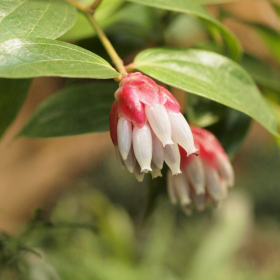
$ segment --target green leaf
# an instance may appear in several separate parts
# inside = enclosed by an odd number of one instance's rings
[[[25,136],[33,138],[41,138],[66,136],[95,132],[109,131],[109,116],[111,107],[114,101],[114,93],[119,85],[114,82],[94,82],[78,86],[67,88],[49,98],[40,105],[38,107],[31,116],[19,134],[19,136]]]
[[[114,70],[105,60],[93,53],[71,44],[63,42],[48,39],[32,38],[16,38],[0,43],[0,59],[2,62],[0,66],[0,77],[13,78],[24,78],[42,76],[82,77],[85,78],[99,78],[104,79],[117,77],[120,74]]]
[[[63,0],[13,0],[15,1],[7,0],[1,0],[0,5],[0,41],[8,40],[8,39],[20,37],[37,37],[54,39],[59,37],[62,35],[73,26],[76,20],[77,12],[75,7]]]
[[[211,29],[219,28],[218,29],[221,33],[223,37],[225,42],[229,49],[234,60],[238,60],[242,51],[240,44],[234,35],[224,26],[218,21],[209,15],[200,2],[201,1],[185,0],[152,0],[154,1],[146,0],[128,0],[128,1],[145,5],[172,11],[186,13],[199,18],[207,22],[208,27]]]
[[[2,136],[5,131],[15,118],[18,112],[26,98],[30,84],[31,80],[29,79],[24,79],[20,80],[16,79],[0,79],[0,120],[1,118],[0,127],[0,136]]]
[[[258,59],[254,57],[248,55],[244,55],[242,59],[241,64],[248,72],[254,79],[257,83],[270,89],[277,90],[275,91],[280,91],[280,71],[277,69]]]
[[[138,54],[135,59],[133,66],[137,69],[164,83],[215,101],[245,113],[253,118],[263,125],[269,131],[279,137],[279,123],[273,111],[267,104],[249,75],[239,65],[227,58],[211,52],[191,49],[187,50],[183,49],[172,49],[157,48],[153,49],[148,49]]]

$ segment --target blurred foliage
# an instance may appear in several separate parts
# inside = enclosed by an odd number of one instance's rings
[[[149,218],[145,219],[145,204],[147,207],[147,177],[143,183],[136,183],[133,175],[123,176],[116,165],[116,160],[111,156],[104,160],[88,174],[72,185],[71,189],[64,193],[53,207],[46,210],[37,210],[31,223],[17,238],[5,235],[1,235],[1,273],[0,279],[50,280],[123,279],[195,279],[239,279],[276,280],[280,276],[279,261],[280,238],[279,234],[280,226],[278,222],[280,209],[276,193],[279,189],[278,171],[280,167],[280,162],[274,146],[260,151],[260,143],[257,142],[236,158],[236,169],[237,177],[236,190],[231,191],[223,206],[215,210],[209,209],[203,213],[196,213],[190,217],[186,217],[169,203],[164,192],[158,199],[157,207],[149,214]],[[163,181],[153,180],[152,187],[164,189]],[[244,194],[241,189],[246,188],[250,195]],[[277,167],[277,170],[271,170],[272,165]]]

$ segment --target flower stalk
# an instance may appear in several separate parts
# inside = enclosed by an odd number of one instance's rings
[[[94,11],[100,4],[102,0],[95,0],[89,7]]]
[[[119,56],[109,40],[106,35],[100,27],[96,21],[93,15],[86,13],[86,15],[96,31],[98,36],[107,52],[112,60],[118,71],[124,76],[127,72],[124,67],[123,61],[122,60]]]
[[[94,12],[97,7],[98,7],[102,0],[95,0],[90,6],[86,6],[74,0],[65,0],[74,6],[83,13],[88,19],[96,31],[99,38],[111,59],[114,64],[119,72],[120,72],[122,77],[127,74],[127,72],[125,68],[122,60],[119,56],[111,43],[108,38],[94,18]],[[118,82],[121,78],[115,78]]]

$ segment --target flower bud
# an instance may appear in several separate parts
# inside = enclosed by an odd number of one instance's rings
[[[233,185],[234,181],[234,172],[230,162],[223,148],[215,136],[210,132],[204,129],[191,126],[191,130],[194,140],[194,144],[199,150],[199,156],[195,156],[194,154],[187,156],[187,151],[180,146],[179,147],[181,159],[181,165],[182,175],[186,182],[185,184],[183,179],[180,179],[180,185],[182,189],[184,185],[185,190],[178,191],[178,178],[168,175],[168,193],[172,203],[186,201],[186,193],[188,193],[191,201],[188,206],[187,211],[185,206],[184,208],[181,202],[181,208],[189,215],[192,206],[201,212],[211,201],[215,205],[219,205],[222,200],[227,196],[227,188]]]

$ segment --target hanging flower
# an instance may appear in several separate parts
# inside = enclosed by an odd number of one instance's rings
[[[201,212],[207,205],[212,202],[217,205],[227,196],[227,188],[233,186],[234,182],[234,172],[228,157],[217,138],[210,132],[205,129],[191,126],[191,130],[193,134],[195,146],[199,149],[199,156],[191,155],[187,157],[185,150],[180,147],[179,148],[181,156],[181,166],[182,174],[173,177],[169,171],[167,182],[169,196],[173,204],[179,202],[182,208],[187,214],[191,214],[193,206],[194,207]]]
[[[153,178],[161,176],[161,170],[165,161],[170,168],[173,175],[180,174],[180,159],[179,144],[188,156],[198,151],[194,145],[193,135],[187,122],[180,112],[180,105],[171,93],[165,88],[156,84],[153,80],[144,75],[139,72],[127,74],[121,81],[118,89],[115,94],[115,101],[112,107],[110,115],[110,132],[112,140],[115,146],[116,154],[119,162],[123,168],[127,168],[129,172],[134,173],[138,181],[142,181],[145,173],[151,172]]]

